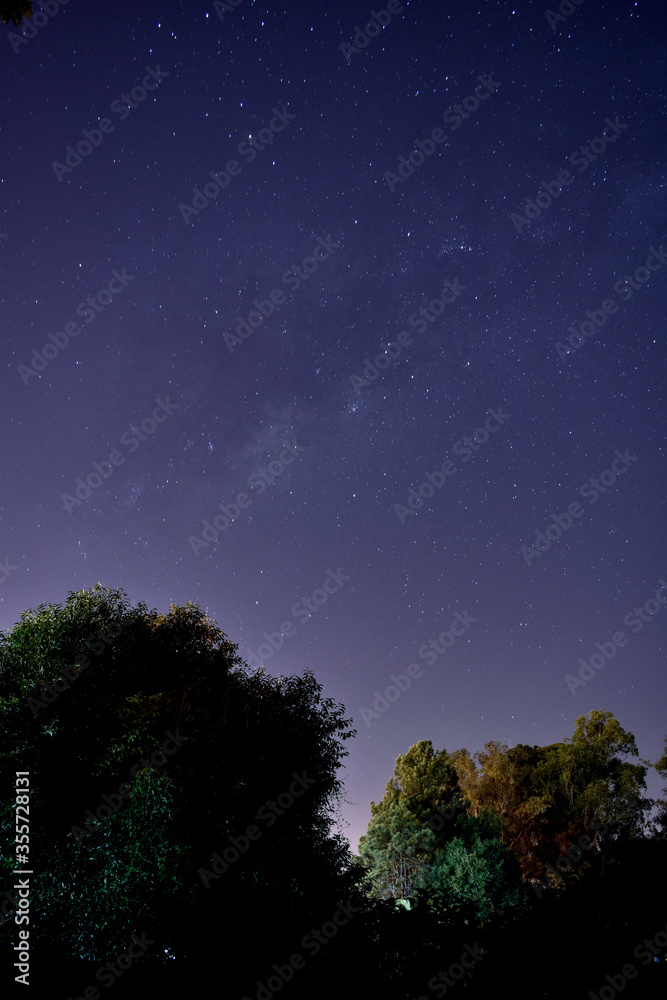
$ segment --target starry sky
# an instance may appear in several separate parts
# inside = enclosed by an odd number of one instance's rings
[[[666,734],[664,649],[667,588],[664,416],[667,209],[665,201],[665,14],[652,0],[546,5],[548,0],[452,4],[429,0],[387,4],[174,0],[130,6],[48,3],[31,27],[2,26],[2,479],[1,628],[11,628],[23,611],[100,582],[160,610],[192,600],[208,611],[251,663],[283,676],[312,669],[328,697],[344,704],[358,731],[342,772],[347,798],[339,816],[354,851],[399,756],[421,738],[438,748],[480,750],[488,740],[544,746],[572,735],[576,718],[594,708],[607,708],[636,736],[641,757],[657,760]]]

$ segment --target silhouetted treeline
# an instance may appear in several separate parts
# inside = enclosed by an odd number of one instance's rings
[[[256,999],[314,997],[487,998],[502,990],[517,998],[587,997],[628,978],[622,994],[644,998],[665,996],[665,867],[667,843],[664,802],[654,823],[645,793],[646,763],[637,763],[634,737],[603,709],[576,720],[572,739],[547,747],[489,745],[473,759],[466,750],[438,751],[425,739],[399,757],[382,803],[371,803],[371,819],[357,857],[331,828],[344,791],[336,776],[354,731],[343,707],[326,698],[312,674],[284,679],[247,668],[229,639],[197,606],[172,607],[167,615],[129,605],[123,592],[99,587],[70,595],[64,607],[43,604],[0,637],[2,894],[14,886],[15,771],[30,773],[31,979],[35,996],[79,996],[88,987],[115,988],[114,996],[140,996],[157,989],[207,995],[209,981],[221,996]],[[17,941],[11,899],[1,898],[2,985],[14,983],[12,947]],[[666,775],[667,755],[655,764]]]

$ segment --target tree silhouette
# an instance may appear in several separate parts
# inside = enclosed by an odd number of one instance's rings
[[[12,22],[15,26],[19,26],[21,21],[25,17],[32,18],[32,4],[31,0],[1,0],[0,5],[0,17],[5,24]]]
[[[167,954],[174,954],[181,970],[203,969],[211,963],[224,925],[227,949],[240,953],[248,936],[258,934],[257,962],[273,954],[284,938],[287,955],[309,914],[320,907],[333,913],[350,857],[347,843],[329,830],[342,787],[336,775],[346,753],[342,743],[353,735],[342,707],[323,697],[313,674],[289,678],[251,671],[236,654],[237,647],[198,606],[172,607],[166,615],[129,605],[125,593],[97,587],[69,595],[64,607],[48,604],[24,613],[14,628],[0,634],[0,758],[3,779],[0,791],[0,835],[13,841],[13,775],[17,769],[31,772],[30,808],[33,911],[39,916],[30,940],[41,966],[71,958],[93,962],[110,960],[127,946],[133,932],[144,931],[157,943],[141,963],[164,967]],[[226,985],[247,993],[247,970],[238,966]],[[168,734],[176,734],[181,745],[169,757],[159,750]],[[11,887],[12,856],[0,861],[7,888]],[[13,921],[0,927],[0,939],[15,934]],[[249,826],[260,834],[252,841]]]
[[[655,824],[658,836],[667,841],[667,788],[657,802],[659,810],[655,819]],[[661,757],[655,764],[656,769],[662,778],[667,782],[667,737],[665,737],[664,746],[664,751]]]

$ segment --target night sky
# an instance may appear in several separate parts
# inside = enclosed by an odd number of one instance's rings
[[[657,760],[666,734],[664,649],[667,589],[664,386],[667,267],[665,14],[653,0],[568,3],[520,2],[305,3],[82,3],[51,4],[28,28],[2,27],[2,459],[1,628],[11,628],[23,611],[101,582],[161,611],[192,600],[208,611],[251,664],[285,676],[310,670],[353,719],[359,736],[346,744],[344,830],[355,851],[398,755],[423,738],[438,748],[480,750],[488,740],[544,746],[573,735],[575,718],[597,707],[609,710],[636,736],[641,757]]]

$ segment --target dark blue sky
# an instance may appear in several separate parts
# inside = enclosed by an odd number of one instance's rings
[[[582,3],[557,21],[542,3],[393,3],[377,32],[364,3],[194,4],[172,0],[125,10],[105,0],[49,7],[36,30],[4,27],[2,157],[2,627],[11,627],[22,611],[100,582],[156,608],[198,601],[240,647],[239,653],[277,675],[313,670],[328,696],[344,703],[358,730],[345,771],[347,832],[355,849],[398,756],[421,738],[438,748],[480,750],[487,740],[545,745],[572,735],[577,716],[603,706],[637,737],[641,756],[656,761],[665,737],[665,608],[654,595],[666,577],[664,419],[667,210],[665,202],[665,14],[649,1]]]

